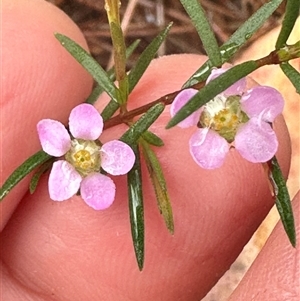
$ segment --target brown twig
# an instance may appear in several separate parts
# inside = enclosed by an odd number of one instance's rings
[[[147,104],[135,109],[128,111],[121,112],[116,116],[113,117],[105,122],[104,129],[106,129],[122,123],[128,123],[132,122],[133,118],[142,114],[149,110],[153,106],[159,103],[166,105],[170,105],[181,90],[176,91],[163,96]],[[274,50],[268,55],[255,61],[259,68],[266,65],[279,64],[286,61],[297,58],[299,55],[299,51],[295,51],[295,54],[290,54],[292,55],[285,58],[280,58],[279,53],[282,50]],[[200,82],[190,87],[199,90],[205,85],[205,82]],[[291,45],[286,47],[295,47],[296,43],[295,45]]]
[[[134,117],[138,116],[146,112],[153,106],[159,103],[163,103],[166,107],[166,105],[170,105],[173,102],[174,98],[183,90],[179,90],[165,95],[149,103],[137,108],[127,112],[119,114],[106,121],[104,125],[104,129],[107,129],[120,124],[123,123],[128,123],[132,121]],[[190,87],[198,90],[204,86],[206,82],[200,82]]]

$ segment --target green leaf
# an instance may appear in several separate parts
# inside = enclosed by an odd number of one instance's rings
[[[35,154],[30,157],[11,174],[0,189],[0,201],[11,191],[13,187],[14,187],[27,175],[33,170],[40,165],[52,158],[52,157],[43,151],[41,150]]]
[[[268,2],[263,5],[248,19],[240,26],[224,44],[221,48],[225,47],[231,44],[238,45],[240,47],[245,44],[250,37],[258,30],[273,13],[279,6],[284,0],[273,0]]]
[[[273,187],[275,199],[275,203],[278,211],[286,233],[293,247],[297,246],[296,245],[296,235],[294,219],[291,202],[285,180],[282,173],[276,157],[273,157],[270,163],[270,171],[269,178]]]
[[[102,93],[104,92],[103,88],[97,84],[96,87],[94,87],[91,93],[88,98],[87,98],[85,102],[90,104],[94,104]]]
[[[153,133],[149,131],[147,131],[143,133],[142,136],[145,141],[154,146],[160,147],[164,145],[164,143],[162,139]]]
[[[40,166],[37,171],[36,171],[31,179],[30,183],[29,188],[30,193],[33,194],[35,191],[37,187],[39,181],[41,177],[52,165],[54,160],[52,159],[50,160],[49,160]]]
[[[104,121],[106,121],[118,110],[119,106],[119,104],[112,100],[110,100],[110,101],[106,107],[104,109],[101,114],[102,117]]]
[[[115,62],[115,68],[116,78],[118,78],[118,75],[122,77],[124,77],[126,73],[126,48],[123,33],[121,28],[120,25],[114,22],[110,22],[111,32],[112,39],[114,52]]]
[[[283,20],[281,30],[277,39],[276,44],[276,49],[279,49],[285,46],[285,44],[290,34],[299,15],[300,5],[300,1],[298,0],[287,0],[285,11],[284,19]]]
[[[134,165],[127,175],[127,180],[129,203],[130,223],[133,242],[136,257],[139,269],[142,270],[144,262],[144,212],[143,205],[142,182],[142,174],[141,170],[140,157],[138,148],[136,144],[132,145],[131,146],[136,156],[136,160]]]
[[[227,70],[227,71],[211,81],[205,86],[185,105],[181,108],[178,112],[169,122],[165,128],[170,128],[174,126],[187,117],[216,96],[234,83],[238,80],[246,76],[252,72],[260,66],[254,61],[249,61],[233,67]]]
[[[64,48],[88,71],[95,80],[105,91],[115,102],[119,102],[119,90],[111,80],[108,75],[105,71],[90,54],[86,51],[79,45],[69,38],[68,37],[58,33],[56,33],[55,36],[61,43]]]
[[[131,70],[128,77],[129,83],[129,93],[132,91],[142,76],[157,52],[159,48],[164,41],[172,25],[172,23],[171,23],[156,37],[155,37],[142,53],[139,58],[135,65]]]
[[[288,63],[283,63],[279,65],[286,76],[287,76],[296,89],[296,91],[299,95],[300,93],[300,73],[292,66]]]
[[[141,143],[145,160],[150,177],[155,191],[157,202],[159,209],[163,217],[168,230],[174,235],[174,225],[172,209],[166,183],[162,169],[158,159],[156,155],[153,150],[149,147],[148,143],[141,139]]]
[[[130,145],[133,145],[140,137],[155,121],[160,115],[163,111],[165,107],[165,105],[161,103],[158,103],[152,107],[133,124],[121,137],[120,140]]]
[[[140,44],[141,40],[139,39],[136,40],[131,44],[127,47],[126,52],[126,59],[127,59],[131,56],[138,46]]]
[[[211,60],[207,60],[193,75],[183,84],[182,89],[185,89],[190,87],[200,82],[202,82],[206,80],[210,74],[211,72],[212,67],[213,67],[210,61]]]
[[[92,104],[96,103],[95,102],[104,91],[104,89],[98,83],[94,88],[86,101],[86,103]],[[107,74],[112,82],[113,80],[114,82],[115,78],[114,68],[111,68],[108,72],[107,70]],[[115,101],[112,102],[116,103]]]
[[[97,83],[97,85],[93,90],[92,92],[86,101],[87,103],[94,104],[95,102],[104,91],[104,89],[100,86]],[[140,42],[140,40],[137,40],[131,44],[126,50],[126,59],[128,59],[132,54]],[[116,79],[114,67],[107,71],[107,75],[108,75],[111,81],[113,81]],[[114,111],[111,116],[108,117],[107,119],[108,119],[112,116],[115,111]],[[116,103],[115,101],[111,100],[114,104]],[[115,107],[117,106],[112,106]],[[117,108],[119,107],[118,105]]]
[[[247,20],[242,24],[224,44],[220,47],[220,51],[222,56],[222,63],[228,62],[232,57],[247,41],[265,22],[273,13],[284,0],[274,0],[268,2],[263,5]],[[208,60],[193,74],[183,86],[185,88],[189,87],[199,82],[206,80],[210,73],[212,67],[212,63]]]
[[[208,56],[211,61],[213,66],[220,66],[222,63],[221,56],[219,50],[218,44],[213,31],[207,19],[204,11],[201,5],[199,0],[180,0],[180,1],[191,19],[197,31],[202,42],[204,48]]]
[[[118,82],[120,95],[119,102],[120,104],[124,104],[127,102],[129,91],[128,76],[126,72],[126,49],[125,42],[122,30],[120,24],[116,23],[112,21],[113,22],[109,22],[110,27],[111,31],[111,36],[113,45],[113,49],[115,68],[116,79]]]
[[[103,118],[104,121],[108,120],[117,110],[119,108],[119,104],[112,100],[110,100],[110,101],[104,109],[101,114]],[[140,42],[140,40],[137,40],[134,42],[127,48],[126,53],[126,58],[128,59],[136,48]],[[112,69],[108,71],[109,76],[112,71],[112,76],[110,76],[111,80],[115,80],[114,68],[112,68]],[[99,93],[97,99],[95,96],[93,99],[90,95],[89,99],[92,98],[92,99],[91,100],[95,99],[94,100],[93,104],[98,98],[101,93],[101,91],[97,92]]]

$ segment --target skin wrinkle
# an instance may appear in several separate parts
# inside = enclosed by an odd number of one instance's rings
[[[39,251],[43,257],[47,257],[47,263],[40,262],[39,269],[45,271],[43,272],[48,276],[45,278],[49,279],[53,278],[54,279],[51,272],[48,272],[48,266],[55,265],[57,256],[59,258],[59,254],[62,250],[61,245],[59,246],[53,243],[53,239],[54,235],[51,230],[51,232],[45,230],[44,232],[50,239],[42,242],[44,246],[44,249],[34,248]],[[25,275],[11,271],[15,279],[17,279],[20,284],[28,290],[32,292],[36,295],[47,296],[47,294],[43,293],[48,291],[49,297],[52,293],[52,289],[49,286],[49,290],[45,290],[45,286],[47,286],[47,282],[42,279],[41,277],[39,285],[38,283],[29,280],[35,279],[35,275],[39,271],[30,269],[30,272]],[[62,266],[60,266],[57,268],[61,270]],[[55,246],[55,250],[53,250],[53,246]],[[30,260],[34,261],[34,257]],[[66,246],[66,244],[63,245]],[[52,300],[55,301],[57,300]]]
[[[180,246],[182,253],[182,249],[184,253],[190,254],[189,249],[183,249],[183,248],[187,248],[186,247],[184,243]],[[199,261],[206,261],[205,259],[200,260],[199,257],[202,254],[196,253],[196,260]],[[190,267],[192,270],[195,266],[196,265],[191,263],[190,266]],[[171,249],[169,245],[168,249],[169,251],[167,252],[172,252],[172,247]],[[146,252],[146,260],[145,267],[147,267],[147,254]],[[150,240],[155,237],[155,235],[151,235],[150,238]],[[150,249],[149,242],[147,244],[147,249]],[[164,246],[162,245],[160,245],[160,248],[158,246],[157,249],[160,249]],[[176,238],[177,233],[175,230],[175,236]],[[181,262],[177,261],[178,263],[176,264],[180,265],[180,263]],[[181,273],[184,273],[184,270],[181,270]],[[178,228],[182,225],[178,225],[178,223],[177,222]],[[186,237],[185,237],[188,241],[190,239]],[[207,257],[211,257],[210,253]],[[201,230],[205,232],[205,229],[203,229]],[[163,223],[161,226],[162,227],[164,227]],[[176,217],[175,219],[175,225],[176,223]],[[146,233],[146,237],[148,235],[150,235]],[[186,273],[189,273],[187,270]],[[147,230],[147,226],[146,224],[146,228]],[[159,218],[161,219],[160,215]],[[157,243],[154,244],[157,245]],[[166,256],[168,256],[167,254]]]
[[[247,272],[238,288],[234,291],[229,301],[242,300],[246,300],[251,296],[250,292],[257,292],[259,298],[253,300],[284,301],[295,301],[299,299],[299,248],[298,244],[295,250],[289,243],[283,228],[281,221],[279,221],[273,231],[271,235],[255,261]],[[293,202],[292,201],[296,225],[297,237],[299,237],[300,230],[299,217],[299,205],[300,193],[298,193]],[[287,291],[288,297],[284,297]]]
[[[295,257],[293,267],[294,267],[293,272],[293,279],[294,283],[297,283],[297,281],[299,285],[298,288],[298,292],[299,294],[300,286],[299,280],[300,268],[300,253],[298,252]],[[297,224],[296,226],[298,230],[296,230],[298,234],[300,231],[300,224]],[[299,238],[299,235],[298,236]]]
[[[292,298],[294,298],[295,296],[295,300],[298,300],[298,296],[299,296],[296,290],[297,290],[297,288],[293,288],[289,287],[288,288],[280,283],[279,281],[277,285],[278,290],[274,289],[273,292],[274,296],[281,296],[287,299],[284,300],[287,300],[292,301],[291,297]]]
[[[38,287],[40,288],[33,288],[31,284],[33,283],[31,281],[30,284],[29,289],[36,293],[39,293],[39,291],[43,291],[46,289],[41,287],[44,287],[42,286]],[[23,280],[25,284],[26,282],[28,287],[28,280],[27,282],[28,276],[29,275],[20,275],[19,273],[18,278],[21,277]],[[50,238],[50,236],[53,237],[54,233],[50,230],[51,231],[47,231],[45,226],[45,231],[43,231],[46,235],[47,233]],[[58,247],[52,242],[48,241],[48,245],[50,246],[54,246]],[[45,256],[45,250],[47,250],[47,248],[43,248],[45,249],[41,249],[42,254]],[[75,237],[77,241],[79,241],[79,237],[78,239],[74,234],[74,239]],[[47,258],[47,265],[49,264],[49,260]],[[47,270],[47,266],[46,265],[44,270]],[[66,236],[67,239],[71,238],[68,235],[68,237]],[[76,245],[76,242],[74,242],[73,245]],[[43,221],[43,217],[41,217],[42,222]],[[65,301],[67,300],[63,299],[61,300]],[[60,247],[60,252],[62,251]],[[56,298],[55,301],[58,301]],[[68,273],[69,275],[70,277],[70,273]],[[48,289],[50,289],[49,291],[52,289],[50,288]],[[44,242],[43,245],[45,245]],[[73,249],[75,248],[73,247],[72,247]],[[82,251],[79,249],[78,249],[78,250]],[[70,257],[69,261],[71,259]],[[55,262],[56,261],[52,262],[55,263]],[[47,257],[49,257],[48,255]],[[70,244],[69,245],[70,247]]]
[[[295,297],[295,300],[298,300],[300,287],[299,286],[300,282],[299,277],[299,268],[300,264],[299,257],[299,253],[296,253],[295,257],[293,259],[293,263],[290,263],[291,269],[291,277],[292,283],[295,283],[295,286],[285,286],[279,278],[277,282],[278,291],[280,295],[288,297],[286,300],[292,301],[291,297]],[[284,252],[283,257],[288,256],[289,256],[289,245],[288,245],[284,248]],[[296,232],[299,233],[299,223],[298,226],[296,224]],[[283,275],[284,273],[284,266],[283,268]]]
[[[7,275],[9,275],[10,276],[2,279],[9,279],[10,281],[10,286],[14,286],[14,296],[18,295],[17,298],[11,299],[8,300],[10,301],[20,301],[18,300],[27,301],[58,301],[60,300],[55,300],[48,296],[41,294],[38,292],[30,289],[28,286],[24,285],[21,280],[17,278],[13,272],[9,270],[8,266],[1,260],[0,262],[1,266],[1,273]],[[7,282],[8,281],[2,282],[2,288],[4,285],[4,289]],[[4,296],[4,293],[2,293],[2,296]],[[5,292],[5,290],[2,291]]]
[[[202,264],[208,267],[211,265],[211,262],[216,260],[216,256],[215,251],[217,249],[222,250],[226,249],[223,247],[227,246],[231,247],[230,246],[233,240],[230,238],[236,236],[236,232],[241,231],[243,231],[243,229],[235,228],[234,229],[230,234],[230,235],[220,240],[218,239],[214,239],[219,242],[218,243],[217,245],[211,247],[211,252],[207,252],[210,253],[202,259]],[[227,261],[228,261],[228,266],[221,272],[217,274],[215,274],[215,280],[214,285],[218,280],[226,271],[229,267],[232,261],[231,262],[231,258],[232,256],[236,257],[232,254],[230,254],[230,255]],[[242,251],[242,247],[236,252],[236,256]],[[247,238],[247,242],[251,238],[250,236]]]

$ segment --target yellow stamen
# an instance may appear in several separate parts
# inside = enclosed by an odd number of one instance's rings
[[[222,95],[218,95],[217,97],[206,104],[200,118],[198,125],[204,128],[209,128],[217,132],[230,143],[233,141],[239,125],[246,122],[248,120],[248,116],[241,110],[240,101],[240,96],[230,96],[227,98]]]
[[[72,139],[72,146],[68,153],[65,156],[66,160],[73,165],[78,172],[82,175],[85,176],[92,172],[96,172],[100,170],[101,163],[100,152],[100,146],[94,141],[85,140],[81,139]]]
[[[92,161],[91,162],[91,157],[90,153],[86,150],[81,150],[77,152],[73,155],[73,156],[75,160],[74,161],[76,167],[84,169],[88,169],[92,167],[94,165]]]
[[[225,127],[227,128],[236,129],[239,123],[239,119],[237,115],[228,109],[224,109],[215,115],[212,119],[211,123],[214,130],[218,131]]]

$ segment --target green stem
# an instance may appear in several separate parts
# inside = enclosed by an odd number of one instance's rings
[[[105,4],[105,8],[107,12],[111,34],[112,41],[114,53],[114,60],[116,80],[118,81],[120,93],[120,97],[119,102],[121,106],[120,108],[122,112],[126,112],[126,104],[128,97],[129,92],[129,88],[128,79],[126,71],[126,49],[125,42],[120,22],[119,10],[120,2],[117,0],[106,0]]]
[[[292,45],[286,45],[283,47],[277,50],[272,51],[270,54],[256,61],[259,65],[259,67],[261,67],[267,65],[281,64],[281,63],[296,59],[300,57],[300,41],[299,41]]]

